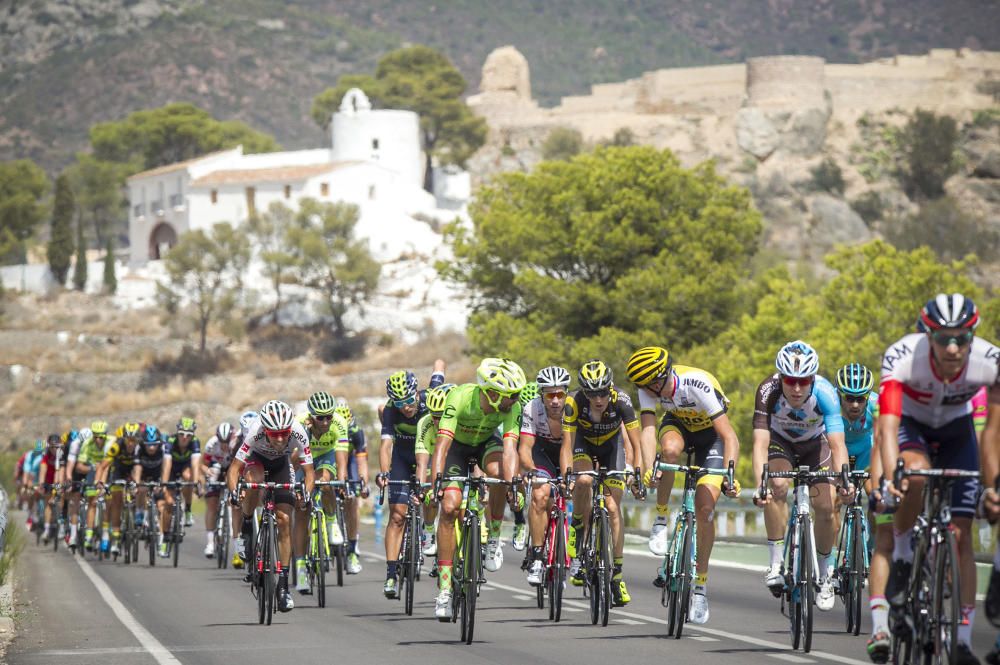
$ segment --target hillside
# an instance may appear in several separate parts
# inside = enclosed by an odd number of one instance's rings
[[[939,3],[932,0],[870,0],[799,2],[793,0],[659,3],[619,2],[612,0],[484,3],[462,0],[429,5],[381,0],[343,2],[304,0],[293,4],[270,0],[119,0],[13,1],[0,11],[0,159],[32,157],[52,172],[70,161],[74,152],[86,146],[86,129],[95,122],[120,118],[131,111],[181,100],[194,102],[221,118],[236,118],[275,135],[286,148],[317,146],[326,140],[307,116],[313,96],[348,72],[370,71],[380,55],[405,43],[428,43],[443,50],[461,69],[475,92],[483,59],[496,45],[515,44],[531,61],[534,96],[544,104],[553,104],[562,96],[586,91],[591,83],[622,80],[657,68],[742,61],[747,56],[781,53],[815,54],[834,62],[856,62],[899,53],[923,53],[932,47],[1000,48],[1000,5],[967,0]]]

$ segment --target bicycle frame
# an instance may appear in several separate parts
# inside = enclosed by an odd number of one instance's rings
[[[396,598],[404,601],[404,613],[412,616],[413,606],[414,584],[418,581],[423,560],[420,542],[423,516],[422,503],[417,500],[421,490],[430,487],[425,483],[419,483],[413,475],[409,480],[386,480],[380,491],[379,504],[383,504],[386,490],[389,486],[407,486],[409,490],[409,498],[398,557],[397,580],[401,589]]]
[[[869,575],[871,551],[871,533],[860,488],[870,475],[867,471],[855,470],[850,473],[854,485],[859,489],[851,503],[846,506],[838,540],[838,566],[835,574],[838,580],[839,592],[844,602],[846,617],[846,632],[859,635],[861,620],[861,591],[865,586]],[[860,560],[855,559],[860,554]]]
[[[536,591],[539,609],[544,609],[544,598],[547,592],[549,599],[549,619],[557,622],[561,621],[562,595],[566,574],[571,562],[568,552],[568,534],[569,522],[567,512],[567,493],[562,478],[540,478],[531,476],[524,483],[529,488],[550,485],[551,503],[548,523],[545,530],[542,548],[543,558],[542,562],[545,569],[542,584],[539,584]]]

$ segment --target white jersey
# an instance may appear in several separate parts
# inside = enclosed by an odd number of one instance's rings
[[[299,449],[299,463],[312,465],[313,461],[310,448],[308,435],[302,424],[294,421],[291,428],[291,433],[284,446],[278,447],[268,441],[262,424],[258,418],[249,428],[242,444],[236,454],[236,459],[245,463],[252,452],[271,460],[289,456],[294,449]]]
[[[218,464],[223,468],[228,468],[237,453],[238,449],[235,443],[227,447],[223,446],[217,436],[213,435],[206,444],[202,452],[203,458],[209,465]]]
[[[531,435],[542,440],[545,444],[561,445],[562,439],[562,433],[554,434],[551,429],[545,408],[541,397],[535,397],[528,404],[522,412],[521,433]],[[562,412],[556,420],[561,423]]]
[[[699,431],[713,426],[713,420],[726,412],[729,402],[715,377],[707,371],[687,366],[674,365],[674,374],[676,380],[673,392],[669,395],[658,397],[640,387],[638,391],[640,413],[654,413],[657,405],[680,421],[688,431]]]
[[[946,381],[937,375],[932,365],[930,341],[925,333],[913,333],[905,336],[887,349],[883,357],[880,387],[880,414],[908,416],[929,427],[938,428],[956,419],[972,413],[971,399],[980,388],[996,386],[1000,369],[1000,348],[979,337],[974,338],[966,366],[952,379]]]

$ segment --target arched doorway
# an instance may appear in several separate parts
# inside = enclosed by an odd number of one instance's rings
[[[177,234],[171,225],[161,221],[153,230],[150,236],[149,253],[150,260],[160,260],[166,253],[171,248],[177,243]]]

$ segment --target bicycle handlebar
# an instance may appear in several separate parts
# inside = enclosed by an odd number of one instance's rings
[[[961,469],[946,468],[922,469],[908,469],[904,468],[904,461],[900,458],[897,462],[896,468],[894,472],[894,484],[899,487],[903,478],[914,476],[919,477],[935,478],[948,480],[959,479],[980,479],[980,472]]]

